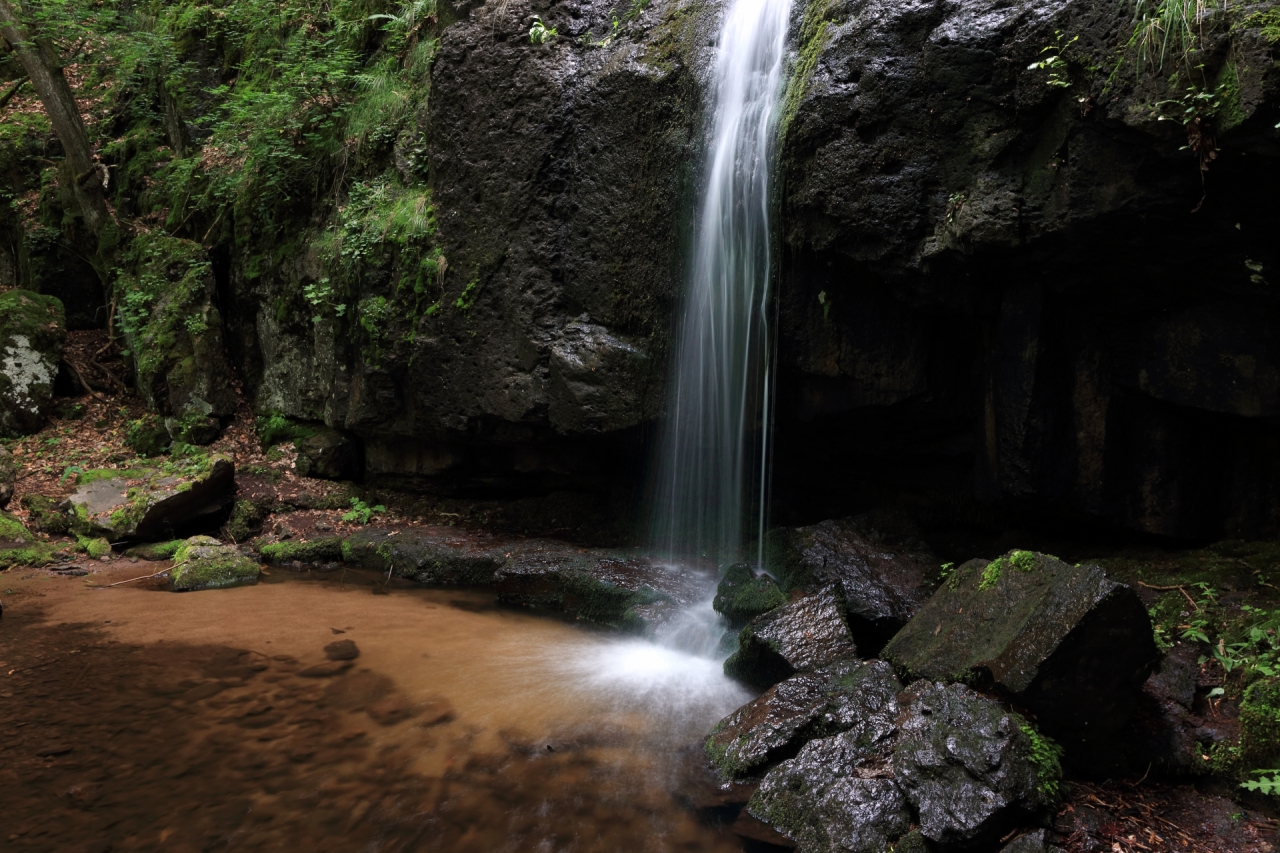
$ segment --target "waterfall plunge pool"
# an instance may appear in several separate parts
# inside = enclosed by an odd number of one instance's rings
[[[266,583],[237,589],[177,594],[137,585],[92,589],[139,572],[125,563],[82,579],[41,572],[9,577],[0,637],[0,712],[3,834],[11,850],[84,851],[592,851],[741,851],[743,840],[698,818],[676,794],[703,734],[752,694],[722,675],[719,661],[640,639],[621,637],[494,605],[491,594],[425,588],[354,571],[308,576],[273,570]],[[325,645],[352,640],[360,655],[350,662],[328,662]]]

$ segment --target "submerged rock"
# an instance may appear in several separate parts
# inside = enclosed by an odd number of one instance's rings
[[[184,591],[235,586],[257,582],[260,570],[256,562],[243,555],[234,547],[221,544],[217,540],[207,536],[196,536],[188,539],[178,548],[174,556],[175,563],[169,574],[170,585],[174,591]]]
[[[1158,659],[1148,615],[1134,590],[1112,580],[1096,565],[1072,566],[1049,556],[1016,550],[992,562],[973,560],[960,567],[910,623],[887,644],[881,655],[912,679],[989,682],[1007,693],[1032,712],[1043,730],[1061,742],[1080,764],[1089,764],[1090,757],[1110,750],[1111,739],[1133,714],[1140,688]]]
[[[724,616],[733,627],[742,626],[757,616],[786,603],[787,598],[773,578],[765,574],[758,575],[748,564],[738,563],[729,567],[719,582],[713,604],[713,609]]]
[[[64,306],[58,299],[23,290],[11,290],[0,294],[0,437],[15,437],[37,432],[44,424],[52,402],[53,388],[66,338]]]
[[[922,834],[937,843],[970,845],[993,841],[1017,822],[1056,802],[1061,772],[1054,747],[1021,716],[962,685],[943,685],[918,681],[897,697],[902,710],[901,734],[891,760],[893,775],[918,815]]]
[[[809,527],[778,529],[770,532],[767,559],[771,570],[782,579],[785,588],[818,589],[833,586],[838,592],[856,636],[881,644],[906,623],[928,599],[932,590],[926,579],[935,564],[932,555],[918,543],[892,545],[883,541],[860,519],[827,520]]]
[[[897,711],[894,696],[902,689],[890,667],[882,661],[844,661],[815,671],[797,675],[776,685],[720,722],[705,743],[705,750],[722,778],[738,778],[757,773],[776,762],[790,757],[810,739],[852,730],[855,738],[870,738],[877,741],[893,728],[893,718]]]
[[[89,471],[77,476],[78,487],[69,500],[72,512],[71,527],[78,535],[93,537],[101,536],[113,541],[124,539],[153,540],[172,537],[174,533],[213,523],[231,502],[234,485],[234,466],[230,458],[220,453],[173,462],[158,468],[142,468],[116,471],[108,469]]]
[[[726,674],[761,687],[769,686],[798,672],[809,671],[842,659],[856,657],[857,650],[834,592],[829,589],[785,605],[755,618],[741,631],[736,652],[724,664]]]

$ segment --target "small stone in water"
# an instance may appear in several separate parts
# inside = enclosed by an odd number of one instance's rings
[[[324,647],[325,654],[330,660],[337,661],[353,660],[359,656],[359,652],[358,648],[354,642],[350,640],[340,640],[329,644]]]

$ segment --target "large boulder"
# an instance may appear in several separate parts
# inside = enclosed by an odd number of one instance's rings
[[[871,649],[880,645],[902,627],[928,599],[933,589],[926,580],[936,565],[932,556],[920,543],[906,542],[891,545],[875,533],[861,518],[825,521],[808,527],[776,529],[769,534],[767,560],[770,570],[782,580],[784,588],[818,589],[832,586],[839,594],[856,637]]]
[[[902,689],[890,667],[882,661],[843,661],[813,672],[797,675],[776,685],[720,722],[705,743],[705,749],[718,773],[725,779],[741,778],[757,774],[778,761],[789,758],[810,739],[852,730],[851,738],[878,742],[893,729],[893,719],[897,711],[894,697]]]
[[[1061,773],[1056,748],[1022,717],[965,686],[917,682],[897,697],[903,711],[900,739],[893,752],[891,764],[894,777],[915,810],[923,835],[937,843],[971,845],[994,841],[1017,822],[1031,817],[1042,809],[1057,803]]]
[[[349,562],[423,583],[437,585],[488,585],[493,582],[495,573],[504,562],[504,550],[490,537],[442,527],[401,531],[373,530],[358,531],[342,541],[338,547],[341,558]]]
[[[140,468],[124,470],[97,469],[77,475],[78,487],[69,499],[72,531],[82,536],[107,538],[111,541],[172,539],[174,534],[216,523],[231,503],[234,486],[234,466],[230,458],[221,454],[209,454],[171,462],[159,468]]]
[[[169,581],[173,591],[187,591],[235,586],[256,583],[261,570],[256,562],[242,554],[233,546],[224,545],[214,538],[206,536],[196,536],[188,539],[179,546],[174,555],[174,564],[169,573]]]
[[[11,290],[0,294],[0,437],[15,437],[36,432],[43,426],[52,402],[53,388],[66,339],[65,314],[62,303],[58,299],[22,290]]]
[[[842,659],[856,657],[857,649],[844,618],[839,601],[833,590],[827,589],[784,605],[755,618],[742,629],[738,639],[738,648],[724,664],[725,673],[759,687],[766,687],[799,672],[810,671]]]
[[[1082,766],[1111,749],[1111,739],[1126,723],[1136,707],[1139,689],[1158,661],[1149,616],[1134,590],[1112,580],[1096,565],[1070,565],[1050,556],[1026,551],[1013,551],[993,561],[972,560],[958,568],[914,618],[886,646],[881,654],[910,679],[983,682],[1002,690],[1033,714],[1041,727],[1067,747],[1069,757]]]
[[[986,850],[1009,830],[1057,802],[1061,774],[1056,747],[1016,713],[964,686],[918,682],[882,704],[850,707],[852,719],[841,733],[809,740],[794,758],[781,762],[765,775],[747,807],[749,813],[797,842],[800,853],[878,853],[891,848],[917,823],[921,836],[904,849],[929,849],[927,841],[948,846]]]

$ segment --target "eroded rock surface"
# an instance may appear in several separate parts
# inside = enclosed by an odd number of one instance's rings
[[[256,583],[261,572],[257,562],[241,553],[236,547],[225,545],[209,536],[196,536],[188,539],[179,547],[174,555],[174,565],[169,574],[170,587],[176,591],[184,591],[219,588]]]

